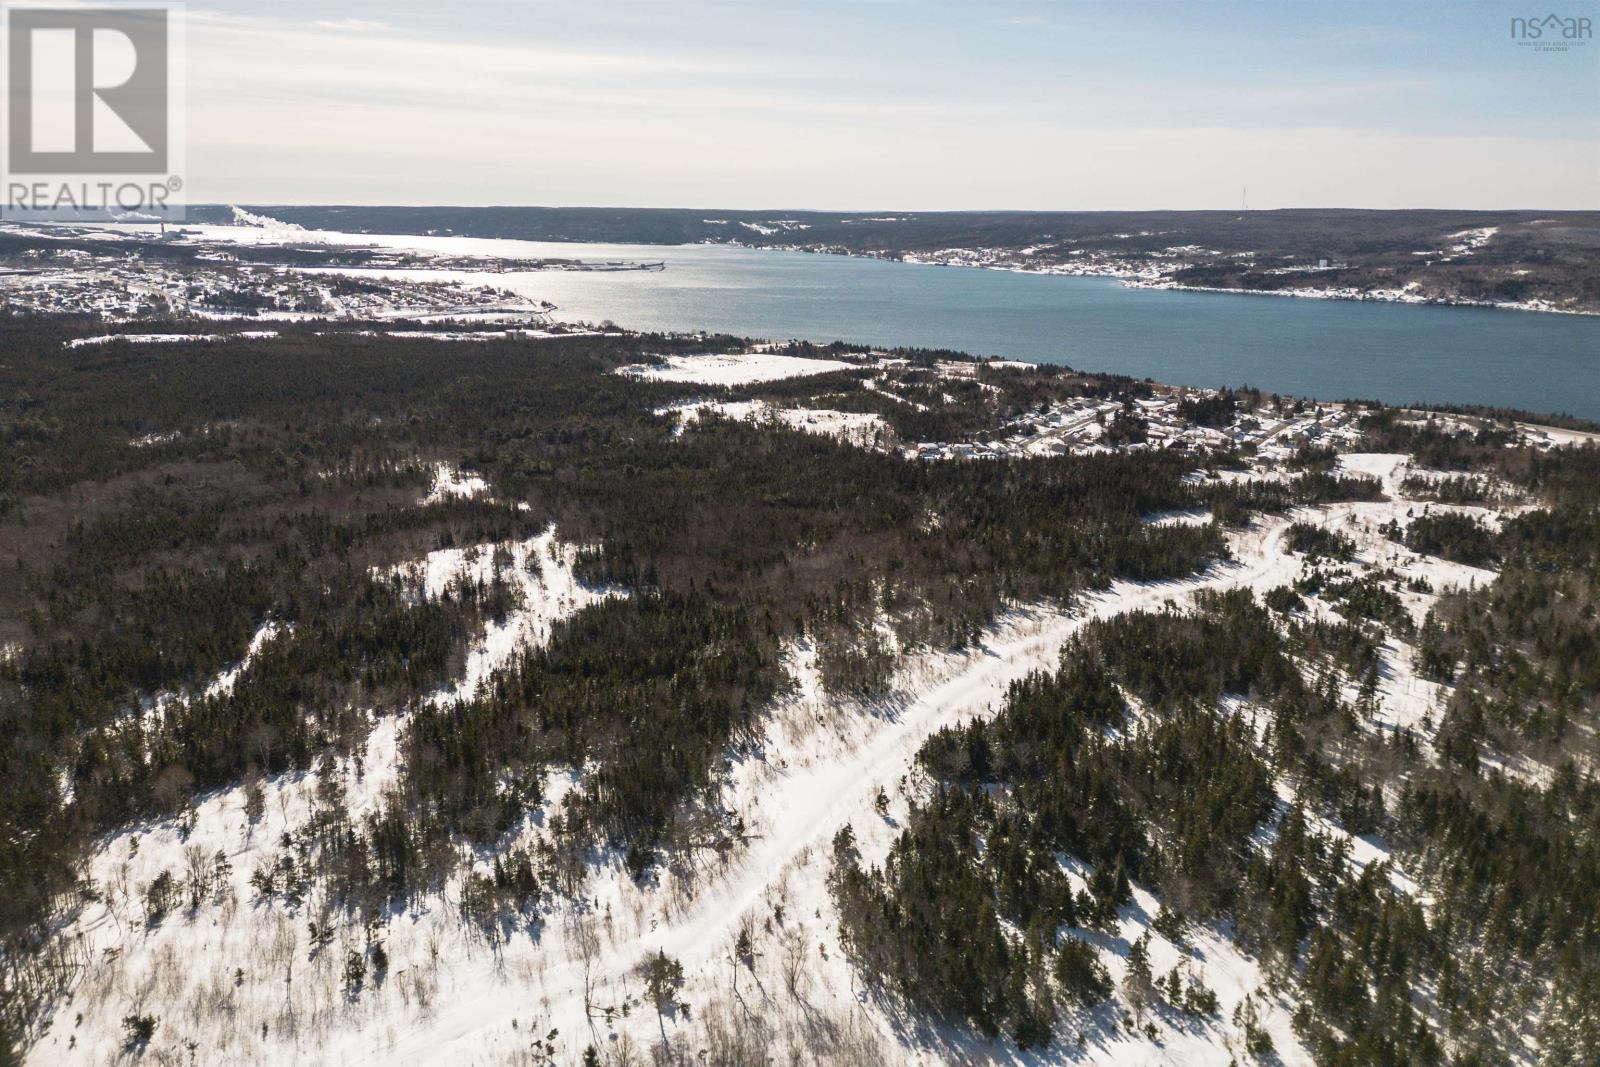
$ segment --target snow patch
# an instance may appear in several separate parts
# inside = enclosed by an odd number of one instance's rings
[[[1157,513],[1145,517],[1143,521],[1145,525],[1162,527],[1167,526],[1204,526],[1214,521],[1210,510],[1181,510]]]
[[[827,409],[795,408],[780,408],[762,401],[721,402],[717,401],[694,401],[657,410],[656,414],[676,415],[679,421],[673,436],[680,436],[687,426],[709,413],[736,420],[759,423],[774,422],[802,432],[831,437],[862,447],[873,447],[889,430],[882,417],[874,413],[845,412]]]
[[[740,353],[662,357],[659,362],[618,368],[617,373],[655,381],[731,386],[829,373],[842,370],[856,369],[857,365],[836,360],[803,358],[766,352]]]
[[[71,339],[65,342],[66,347],[71,348],[100,345],[118,341],[125,341],[133,343],[174,343],[220,341],[239,339],[269,339],[279,337],[278,332],[273,330],[259,330],[227,333],[118,333]]]
[[[421,502],[424,506],[438,503],[451,498],[472,499],[482,495],[488,490],[488,483],[479,475],[461,472],[449,464],[440,464],[436,470],[434,482],[429,492]]]

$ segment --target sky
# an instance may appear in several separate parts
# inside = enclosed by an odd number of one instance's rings
[[[1517,46],[1509,25],[1530,3],[1333,0],[1271,3],[863,0],[772,3],[699,0],[319,0],[208,0],[187,5],[187,165],[190,202],[606,205],[857,210],[1238,208],[1313,207],[1600,208],[1600,40],[1559,53]],[[1600,21],[1600,1],[1554,0],[1553,12]]]

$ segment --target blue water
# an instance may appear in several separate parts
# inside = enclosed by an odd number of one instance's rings
[[[570,317],[645,329],[722,331],[751,336],[946,348],[1121,373],[1189,386],[1252,385],[1272,391],[1327,399],[1370,398],[1390,402],[1475,403],[1600,418],[1600,318],[1494,310],[1132,289],[1110,279],[1058,277],[719,246],[525,245],[520,249],[589,260],[666,260],[665,272],[518,274],[498,283],[552,300]]]

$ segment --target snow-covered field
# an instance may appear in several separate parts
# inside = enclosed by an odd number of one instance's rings
[[[1517,427],[1526,434],[1533,443],[1544,448],[1600,444],[1600,433],[1596,433],[1520,422]]]
[[[803,432],[832,437],[863,447],[870,447],[881,441],[888,432],[888,426],[878,414],[806,408],[783,408],[761,401],[694,401],[662,409],[656,413],[674,415],[680,420],[674,434],[681,434],[685,428],[708,413],[739,421],[767,422],[773,421]]]
[[[659,362],[618,368],[618,373],[659,381],[729,386],[815,375],[854,368],[858,365],[836,360],[795,357],[764,351],[663,357]]]

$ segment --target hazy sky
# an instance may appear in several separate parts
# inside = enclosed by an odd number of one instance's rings
[[[1331,0],[1319,3],[949,3],[908,0],[770,3],[693,0],[472,0],[451,4],[405,0],[215,0],[188,5],[188,182],[191,201],[699,206],[861,209],[1236,207],[1246,186],[1251,207],[1317,206],[1600,207],[1600,40],[1561,54],[1537,53],[1512,42],[1509,21],[1529,4]],[[1600,21],[1600,3],[1559,0],[1554,10]]]

